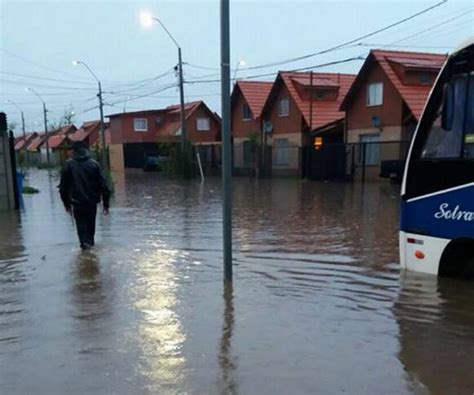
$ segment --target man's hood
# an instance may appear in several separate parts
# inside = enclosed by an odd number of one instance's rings
[[[84,161],[90,158],[90,155],[88,150],[84,148],[81,148],[73,153],[73,159],[79,161]]]

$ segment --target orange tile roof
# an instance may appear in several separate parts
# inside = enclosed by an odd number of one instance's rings
[[[22,136],[15,139],[15,145],[14,147],[15,151],[19,151],[27,147],[33,139],[37,136],[37,132],[30,132],[32,133],[27,133],[26,136]]]
[[[55,149],[59,147],[68,139],[67,135],[63,134],[57,134],[59,135],[50,136],[48,140],[50,150],[51,149]]]
[[[98,120],[96,121],[92,121],[84,122],[81,127],[71,134],[69,136],[72,141],[84,141],[96,128],[100,128],[100,121]]]
[[[46,135],[42,134],[34,138],[28,146],[27,149],[28,151],[32,151],[33,152],[38,150],[44,142],[46,137],[44,136]]]
[[[390,63],[395,63],[400,64],[406,68],[414,68],[435,71],[440,70],[447,58],[446,54],[439,54],[399,51],[372,50],[369,54],[350,90],[345,99],[341,105],[341,109],[347,109],[353,96],[361,85],[366,71],[374,61],[378,63],[402,98],[416,119],[420,117],[427,98],[431,89],[431,85],[412,85],[404,84]]]
[[[313,73],[313,86],[340,88],[336,100],[313,100],[312,105],[312,112],[311,107],[310,100],[301,97],[296,88],[297,84],[309,86],[311,76],[309,72],[280,72],[277,78],[281,78],[284,82],[288,89],[292,98],[301,112],[305,121],[310,127],[313,130],[340,119],[344,119],[344,112],[339,109],[340,105],[356,77],[357,76],[351,74],[329,73]],[[312,116],[309,115],[311,110]],[[312,124],[310,126],[310,119]]]
[[[264,105],[273,86],[273,82],[261,81],[237,81],[234,90],[238,88],[242,94],[250,109],[254,118],[260,118],[261,116]]]

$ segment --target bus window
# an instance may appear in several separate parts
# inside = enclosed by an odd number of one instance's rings
[[[421,153],[421,158],[432,159],[455,159],[463,157],[474,158],[474,132],[473,128],[474,86],[474,77],[470,74],[457,75],[453,80],[447,83],[444,87],[442,100],[437,107],[435,120],[427,134],[426,140]]]
[[[464,157],[469,158],[474,158],[474,73],[471,71],[469,82],[469,88],[467,93],[466,118],[465,127],[464,150]]]

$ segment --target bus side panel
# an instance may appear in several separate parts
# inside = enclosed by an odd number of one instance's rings
[[[401,231],[422,235],[452,240],[453,239],[466,237],[470,238],[474,237],[474,183],[469,183],[464,185],[402,202],[401,211]]]
[[[450,240],[440,238],[425,236],[410,233],[400,232],[400,243],[401,265],[405,270],[419,272],[430,274],[437,275],[439,271],[440,260],[443,253]]]

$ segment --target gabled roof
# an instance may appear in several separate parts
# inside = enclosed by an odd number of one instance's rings
[[[77,127],[73,124],[69,124],[71,125],[66,125],[61,127],[58,129],[53,130],[49,132],[50,136],[55,135],[67,135],[73,133],[77,130]]]
[[[273,82],[261,81],[237,81],[234,87],[232,94],[232,101],[236,100],[235,99],[236,91],[240,91],[251,110],[253,117],[256,119],[260,118],[261,116],[264,105],[273,86]]]
[[[43,134],[38,134],[31,142],[28,146],[27,149],[28,151],[32,151],[33,152],[38,150],[44,142],[46,138],[47,137]]]
[[[50,150],[51,149],[55,149],[59,147],[64,143],[68,141],[69,139],[67,135],[63,133],[64,134],[60,134],[54,135],[49,137],[48,142]]]
[[[311,72],[289,72],[281,71],[278,75],[266,102],[263,111],[266,112],[270,107],[280,88],[283,83],[287,88],[291,97],[300,111],[307,125],[313,130],[338,120],[344,118],[344,112],[339,109],[341,103],[353,82],[356,76],[352,74],[328,73],[319,73],[313,72],[313,87],[317,88],[338,89],[337,100],[319,100],[313,99],[312,106],[308,98],[301,96],[297,88],[298,85],[306,88],[311,86]]]
[[[88,138],[91,133],[95,130],[100,128],[100,120],[98,120],[94,121],[84,122],[80,128],[72,134],[70,135],[69,136],[72,141],[83,141]],[[107,125],[104,126],[107,127]]]
[[[27,136],[22,136],[16,139],[15,140],[15,145],[14,147],[15,151],[19,151],[26,148],[30,143],[37,135],[37,133],[36,132],[32,132],[27,134],[25,135]]]
[[[142,110],[130,112],[126,112],[111,114],[105,117],[111,118],[115,118],[132,115],[136,116],[143,115],[151,115],[159,113],[168,114],[179,114],[180,110],[180,104],[172,105],[161,109]],[[185,103],[186,118],[190,115],[190,111],[194,110],[202,104],[206,104],[202,101],[195,101],[193,102]]]
[[[357,77],[341,105],[341,110],[347,110],[355,94],[363,85],[365,81],[365,76],[375,62],[378,63],[400,95],[405,103],[416,119],[419,119],[425,103],[431,89],[431,85],[408,85],[403,83],[393,67],[395,63],[409,69],[426,70],[435,72],[440,70],[447,58],[447,55],[439,54],[399,51],[372,50],[366,59]]]

